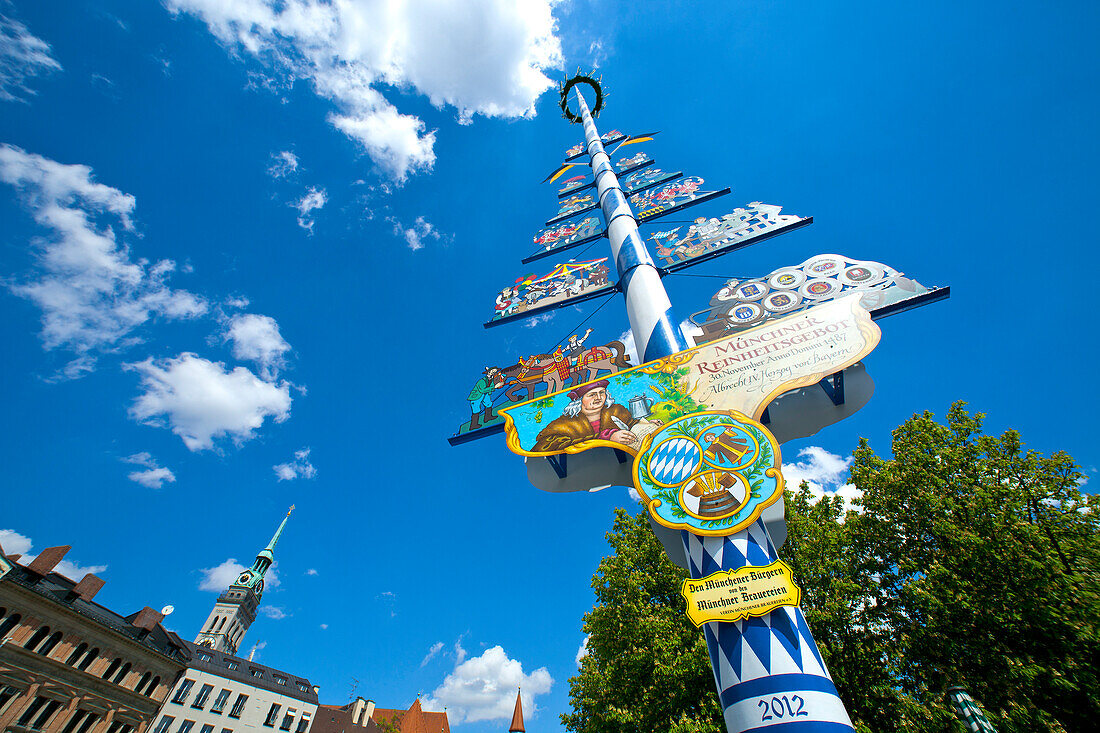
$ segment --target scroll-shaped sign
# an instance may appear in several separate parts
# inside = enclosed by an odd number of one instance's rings
[[[700,191],[704,179],[697,176],[689,176],[673,182],[630,196],[629,201],[638,221],[650,220],[711,199],[729,193],[729,188],[718,191]]]
[[[648,167],[623,176],[620,180],[620,185],[624,193],[629,194],[637,193],[678,178],[682,176],[682,172],[667,172],[658,168]]]
[[[765,325],[536,400],[503,409],[509,449],[523,456],[547,456],[576,453],[599,447],[612,447],[634,455],[634,483],[655,521],[670,528],[717,535],[732,534],[751,524],[782,492],[779,450],[772,437],[758,420],[771,399],[791,389],[811,385],[865,357],[877,345],[881,332],[854,295]]]
[[[573,260],[557,265],[547,274],[540,276],[530,274],[518,279],[512,286],[503,289],[495,298],[495,312],[492,320],[484,325],[488,327],[537,314],[565,305],[571,305],[607,293],[614,289],[614,284],[609,281],[608,257],[584,261]]]
[[[594,195],[586,195],[578,194],[568,198],[560,203],[559,210],[545,225],[549,226],[572,216],[595,208],[597,204]]]
[[[619,174],[625,174],[645,166],[651,165],[654,161],[644,152],[639,152],[634,155],[620,160],[613,164]]]
[[[765,616],[779,606],[798,606],[801,598],[801,589],[794,583],[792,569],[780,559],[766,566],[746,566],[736,570],[724,570],[699,579],[689,578],[683,581],[680,592],[687,604],[687,616],[697,628],[710,621],[733,622],[744,618]]]
[[[654,243],[657,255],[666,262],[665,271],[674,271],[741,248],[783,232],[792,230],[812,223],[812,217],[804,218],[792,215],[781,214],[781,206],[752,202],[747,207],[739,208],[719,218],[699,217],[690,225],[653,233],[648,239]]]
[[[558,191],[558,197],[562,198],[572,192],[590,185],[587,175],[581,174],[566,180],[562,186]]]
[[[929,289],[882,263],[857,260],[834,254],[823,254],[809,258],[798,266],[780,268],[763,277],[745,280],[729,280],[711,299],[709,309],[692,314],[691,320],[703,329],[702,339],[707,341],[757,326],[770,320],[815,307],[853,293],[859,293],[861,306],[876,317],[905,308],[908,300],[914,305],[948,296],[949,288]]]
[[[506,366],[487,366],[471,388],[468,398],[471,414],[470,420],[460,425],[455,437],[503,423],[503,418],[494,412],[494,406],[501,402],[518,403],[562,390],[632,366],[625,345],[618,340],[602,345],[585,345],[593,330],[588,328],[582,335],[574,334],[563,344],[546,353],[535,354],[519,358],[516,362]]]

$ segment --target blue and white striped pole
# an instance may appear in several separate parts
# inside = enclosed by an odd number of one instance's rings
[[[780,607],[765,616],[734,622],[709,622],[703,628],[728,733],[759,731],[770,733],[854,733],[853,727],[799,607]],[[578,84],[575,89],[597,190],[636,346],[643,363],[689,348],[652,259],[639,234],[636,219],[614,173]],[[747,565],[764,566],[779,558],[763,522],[759,521],[742,532],[720,538],[681,532],[691,576],[698,579],[722,570],[737,570]]]
[[[618,282],[626,300],[627,312],[637,351],[642,363],[687,349],[689,345],[679,326],[659,273],[638,231],[636,219],[621,188],[595,126],[590,111],[578,85],[576,95],[581,113],[591,167],[597,187],[597,198],[605,220],[613,258],[619,275]]]

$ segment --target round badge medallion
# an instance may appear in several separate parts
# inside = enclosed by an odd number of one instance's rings
[[[761,306],[755,303],[743,303],[732,307],[727,316],[727,320],[734,326],[747,326],[753,324],[764,317],[765,312]]]
[[[796,292],[788,292],[781,291],[770,293],[762,302],[763,307],[768,311],[772,313],[779,314],[788,312],[798,307],[802,301],[802,297]]]
[[[846,267],[837,279],[844,285],[863,287],[868,287],[877,284],[883,280],[884,274],[881,268],[873,266],[869,263],[862,263]]]
[[[836,274],[844,268],[844,261],[838,258],[832,257],[822,257],[813,260],[804,268],[809,277],[822,277]]]
[[[751,302],[759,300],[767,294],[768,288],[765,283],[757,281],[751,281],[741,284],[735,291],[735,297],[740,300],[747,302]]]
[[[803,297],[813,300],[821,300],[832,296],[836,294],[841,290],[841,286],[836,280],[829,278],[817,278],[808,281],[801,286],[798,291]]]
[[[801,285],[806,279],[806,275],[801,270],[795,269],[786,269],[775,272],[768,277],[768,285],[774,289],[784,289],[789,290],[794,289]]]

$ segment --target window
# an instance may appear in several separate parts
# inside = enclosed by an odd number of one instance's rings
[[[222,689],[214,702],[210,712],[217,714],[221,714],[228,699],[231,693],[230,689]]]
[[[195,721],[191,720],[185,720],[179,725],[178,733],[190,733],[190,732],[194,725]]]
[[[307,693],[310,691],[308,685],[302,682],[296,682],[297,686],[300,691]]]
[[[116,684],[120,684],[123,683],[131,668],[131,663],[126,663],[117,673],[112,681]]]
[[[293,724],[294,718],[296,714],[296,709],[288,708],[284,716],[279,730],[285,731],[289,731]]]
[[[100,648],[93,648],[80,662],[78,665],[79,670],[85,671],[95,659],[97,659],[100,653]]]
[[[19,719],[17,725],[35,730],[41,730],[63,704],[58,701],[39,696],[30,704]]]
[[[257,678],[263,678],[263,670],[259,668],[250,667],[250,673],[252,677]]]
[[[274,680],[278,685],[285,686],[287,683],[287,678],[283,677],[279,675],[273,675]]]
[[[227,660],[227,668],[230,670],[238,670],[240,665],[236,662]]]
[[[24,648],[34,651],[46,638],[50,633],[50,627],[46,626],[42,626],[36,631],[24,645]]]
[[[160,684],[160,677],[156,676],[152,681],[149,686],[145,693],[149,697],[153,697]]]
[[[135,688],[134,691],[139,694],[143,691],[145,687],[148,683],[151,677],[151,672],[146,672],[141,678]]]
[[[179,704],[183,705],[194,683],[193,680],[185,678],[180,684],[172,700],[173,703]]]
[[[221,733],[233,733],[232,729],[226,728],[222,728],[221,731]]]
[[[162,716],[153,732],[154,733],[166,733],[171,725],[175,721],[174,717],[165,715],[166,716]]]
[[[67,664],[72,665],[76,664],[84,653],[88,650],[88,643],[81,643],[71,654],[67,660]]]
[[[0,624],[0,639],[2,639],[20,623],[21,619],[21,615],[17,613],[9,616]]]
[[[192,708],[202,709],[204,706],[209,696],[213,689],[213,686],[209,684],[204,684],[192,704]]]
[[[196,655],[203,661],[209,662],[212,661],[212,655],[200,651]]]
[[[70,719],[63,730],[63,733],[86,733],[98,720],[98,715],[83,709],[78,709]]]
[[[121,721],[114,721],[108,729],[106,733],[133,733],[135,727]]]
[[[310,715],[308,712],[304,712],[299,720],[297,728],[295,733],[305,733],[309,727],[310,721]]]
[[[62,632],[56,631],[38,650],[39,655],[48,655],[57,645],[61,641],[63,636]]]
[[[266,718],[264,725],[269,727],[273,727],[277,718],[281,705],[277,703],[272,703]]]
[[[113,661],[105,672],[102,676],[103,679],[108,679],[113,676],[122,664],[121,658],[117,658],[113,660]]]
[[[201,729],[199,733],[212,733],[214,728],[213,724],[204,724]]]
[[[248,699],[247,695],[239,693],[235,701],[229,714],[230,717],[239,718]]]

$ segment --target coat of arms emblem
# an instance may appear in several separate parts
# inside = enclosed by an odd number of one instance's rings
[[[655,521],[665,526],[710,535],[726,535],[738,532],[758,519],[762,511],[781,497],[784,485],[780,469],[780,453],[774,439],[763,425],[736,411],[706,411],[685,416],[670,422],[644,439],[634,463],[634,483]]]

